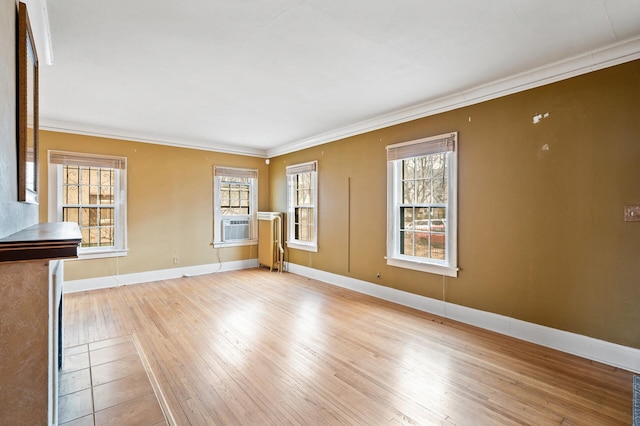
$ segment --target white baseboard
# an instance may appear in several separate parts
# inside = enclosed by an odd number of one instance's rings
[[[129,285],[183,277],[186,276],[193,276],[221,272],[252,268],[257,267],[258,263],[257,259],[244,260],[184,267],[150,271],[103,277],[66,281],[64,284],[64,294],[70,293]]]
[[[287,262],[287,270],[293,273],[402,305],[464,323],[558,350],[636,373],[640,373],[640,350],[585,336],[540,325],[497,314],[466,307],[414,294],[356,279]]]

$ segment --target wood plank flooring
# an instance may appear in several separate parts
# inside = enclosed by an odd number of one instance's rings
[[[357,425],[416,424],[473,425],[554,424],[587,425],[632,424],[632,373],[469,326],[291,274],[252,269],[64,295],[64,346],[75,346],[135,333],[177,424],[188,425],[352,424]]]

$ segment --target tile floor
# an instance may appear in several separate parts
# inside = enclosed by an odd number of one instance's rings
[[[59,422],[60,426],[111,425],[126,425],[145,426],[167,425],[163,412],[155,394],[148,376],[137,350],[130,336],[121,337],[65,349],[65,357],[59,380]]]

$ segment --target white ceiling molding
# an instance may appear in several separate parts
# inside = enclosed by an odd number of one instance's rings
[[[124,140],[193,149],[216,152],[243,155],[255,157],[266,158],[266,150],[249,148],[244,146],[234,146],[187,140],[175,138],[169,138],[148,133],[133,132],[129,130],[116,129],[96,126],[45,119],[41,119],[39,129],[44,130],[73,134],[84,135],[103,138]]]
[[[44,64],[49,65],[53,65],[53,50],[52,46],[48,12],[46,0],[23,0],[27,7],[37,53],[40,65]]]
[[[595,50],[522,73],[479,86],[441,98],[347,126],[302,140],[267,150],[267,159],[330,142],[422,118],[444,112],[494,99],[556,82],[634,60],[640,59],[640,37],[636,37]]]

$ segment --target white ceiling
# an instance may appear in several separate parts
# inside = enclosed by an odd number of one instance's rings
[[[271,156],[500,95],[640,57],[640,0],[338,0],[132,0],[48,0],[44,5],[48,10],[53,64],[40,66],[40,111],[42,128],[265,156]]]

